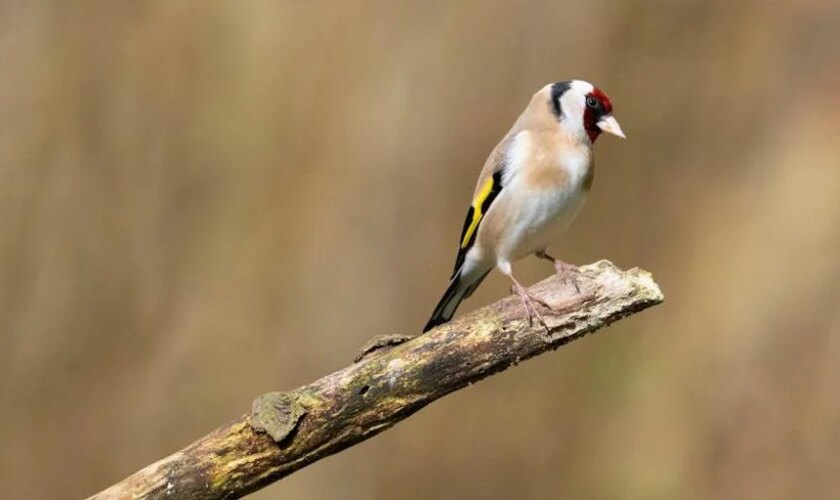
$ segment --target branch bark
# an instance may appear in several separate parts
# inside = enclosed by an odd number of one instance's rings
[[[664,297],[648,272],[637,269],[622,271],[606,260],[581,268],[580,293],[554,275],[531,289],[559,311],[545,316],[550,331],[529,325],[518,297],[509,297],[411,339],[389,337],[370,342],[356,363],[314,382],[285,393],[268,393],[256,399],[249,413],[217,429],[187,447],[155,463],[90,498],[98,500],[132,498],[155,499],[225,499],[242,497],[318,460],[382,432],[438,398],[596,330],[626,316],[661,302]]]

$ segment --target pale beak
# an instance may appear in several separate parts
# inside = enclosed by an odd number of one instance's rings
[[[626,137],[616,119],[611,115],[606,115],[600,120],[595,125],[604,132],[606,132],[622,138],[626,138]]]

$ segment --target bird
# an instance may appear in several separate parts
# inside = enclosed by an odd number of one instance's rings
[[[566,281],[570,279],[579,293],[576,275],[580,273],[577,267],[550,256],[546,248],[558,239],[575,218],[585,202],[594,178],[593,144],[602,132],[626,138],[614,115],[611,99],[601,89],[584,80],[566,80],[548,84],[535,93],[524,110],[507,133],[491,152],[480,173],[462,229],[454,268],[447,288],[424,328],[423,333],[451,320],[461,302],[472,294],[494,267],[511,280],[513,290],[521,299],[530,325],[536,320],[548,331],[546,323],[536,305],[552,309],[544,300],[527,290],[513,275],[512,263],[530,255],[553,262],[556,273]]]

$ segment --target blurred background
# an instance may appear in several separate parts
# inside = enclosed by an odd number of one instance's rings
[[[348,364],[363,343],[376,334],[418,332],[445,287],[466,208],[484,159],[537,89],[552,81],[583,77],[608,91],[629,140],[604,136],[598,143],[596,184],[584,212],[554,253],[580,265],[603,258],[651,270],[665,292],[667,303],[448,397],[380,436],[302,471],[252,496],[259,499],[510,499],[776,499],[833,497],[840,483],[840,3],[824,1],[597,0],[461,2],[317,1],[0,1],[0,483],[6,498],[78,498],[94,493],[240,415],[259,393],[296,387]],[[509,294],[508,282],[494,274],[461,310],[468,311]],[[519,278],[532,283],[552,273],[549,265],[530,258],[516,266]]]

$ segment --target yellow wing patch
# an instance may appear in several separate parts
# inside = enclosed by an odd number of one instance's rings
[[[467,253],[471,247],[475,240],[477,230],[484,216],[488,211],[491,205],[502,189],[502,181],[504,165],[500,165],[499,169],[482,185],[468,210],[462,230],[460,244],[452,276],[454,278],[464,261]]]
[[[494,179],[491,175],[480,189],[472,203],[472,218],[463,236],[461,243],[461,249],[466,248],[470,241],[481,219],[484,215],[482,209],[487,207],[483,206],[485,201],[493,191],[494,183]]]

